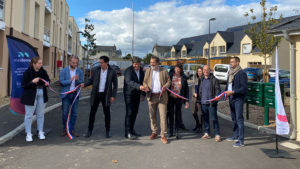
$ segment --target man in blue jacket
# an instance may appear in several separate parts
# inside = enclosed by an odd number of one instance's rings
[[[246,97],[247,93],[247,84],[248,78],[247,80],[247,75],[242,69],[239,64],[240,64],[240,60],[239,57],[234,56],[236,57],[231,58],[230,61],[231,68],[229,72],[228,77],[226,89],[226,93],[229,97],[229,101],[231,112],[231,116],[233,123],[233,131],[234,133],[232,137],[225,139],[228,141],[236,141],[234,145],[232,146],[236,147],[240,147],[244,146],[244,121],[243,112],[244,98]]]
[[[78,68],[77,68],[79,60],[79,58],[75,56],[71,56],[69,60],[69,66],[63,69],[60,73],[60,77],[61,93],[69,91],[75,89],[77,85],[81,85],[84,83],[83,76],[83,72]],[[75,91],[75,92],[67,94],[59,95],[62,99],[62,115],[63,131],[61,135],[61,136],[65,136],[67,135],[66,130],[66,124],[69,110],[78,92],[79,88]],[[78,96],[77,98],[73,105],[70,117],[69,125],[69,129],[72,135],[76,137],[80,137],[79,136],[78,134],[74,132],[74,129],[77,116],[77,110],[79,98]]]

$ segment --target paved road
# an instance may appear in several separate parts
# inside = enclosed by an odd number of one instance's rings
[[[118,94],[117,100],[111,108],[112,112],[112,138],[108,139],[104,139],[104,123],[102,109],[98,111],[93,136],[89,139],[81,137],[70,140],[66,137],[61,137],[61,108],[56,109],[46,115],[45,128],[51,128],[52,132],[47,136],[47,140],[39,140],[35,137],[33,143],[25,143],[25,136],[20,134],[10,141],[0,146],[0,169],[16,169],[20,168],[25,169],[57,169],[78,168],[82,169],[89,168],[100,168],[107,169],[111,168],[132,169],[159,169],[163,168],[178,169],[189,169],[198,168],[217,169],[221,168],[242,169],[268,169],[299,168],[300,164],[300,151],[285,149],[297,158],[296,160],[278,159],[272,159],[266,156],[261,150],[261,148],[274,148],[273,136],[258,133],[256,130],[246,128],[246,138],[245,142],[246,146],[242,148],[233,148],[231,142],[224,141],[219,143],[215,142],[214,139],[204,140],[200,140],[201,135],[190,132],[181,133],[182,138],[178,140],[174,139],[170,139],[170,144],[165,145],[159,139],[155,140],[148,140],[148,135],[151,134],[148,113],[148,108],[146,102],[142,102],[136,125],[136,130],[144,136],[137,140],[126,140],[123,136],[125,107],[122,94]],[[88,100],[80,101],[77,125],[77,132],[83,135],[86,131],[89,112],[89,104]],[[231,132],[231,123],[221,120],[220,121],[222,137],[230,136]],[[194,123],[190,111],[184,110],[184,124],[189,128],[194,128]]]

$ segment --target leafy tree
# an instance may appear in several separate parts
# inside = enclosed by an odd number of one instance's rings
[[[144,59],[143,60],[144,63],[146,64],[150,64],[150,60],[153,55],[152,53],[148,53]]]
[[[87,58],[85,59],[88,65],[89,63],[89,56],[92,56],[96,54],[96,50],[95,49],[96,45],[95,40],[96,42],[95,34],[96,36],[95,32],[93,35],[92,32],[94,30],[94,26],[90,21],[89,19],[85,18],[85,27],[84,32],[82,32],[83,37],[85,37],[87,42],[84,46],[87,50],[88,51]],[[83,66],[84,72],[85,70],[85,63],[84,61]],[[91,72],[90,70],[90,74],[91,76]]]
[[[274,19],[274,15],[277,11],[277,6],[270,7],[270,9],[267,9],[266,4],[266,0],[261,0],[260,4],[262,12],[262,19],[260,22],[256,22],[256,17],[254,13],[254,9],[251,9],[243,15],[246,17],[250,17],[254,24],[252,24],[249,20],[248,24],[250,27],[250,29],[246,30],[246,34],[248,34],[252,41],[252,47],[256,47],[259,48],[260,52],[260,56],[264,58],[264,72],[265,72],[267,72],[267,67],[266,63],[268,58],[272,56],[273,49],[274,49],[276,45],[280,42],[281,37],[275,37],[274,35],[268,34],[267,30],[269,30],[271,25],[281,22],[277,19]],[[265,73],[263,75],[263,81],[266,82],[268,78]],[[282,16],[279,17],[282,18]]]
[[[131,60],[132,59],[131,54],[128,54],[122,58],[125,60]]]

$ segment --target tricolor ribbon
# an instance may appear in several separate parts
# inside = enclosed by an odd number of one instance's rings
[[[161,94],[160,92],[160,97],[158,98],[161,98],[161,96],[164,90],[166,90],[178,97],[185,100],[189,100],[189,99],[182,96],[176,93],[168,88],[164,86],[162,89]]]
[[[69,109],[68,116],[66,124],[66,131],[69,138],[70,139],[72,140],[73,139],[73,135],[72,137],[70,130],[69,129],[70,113],[71,115],[73,105],[78,97],[81,91],[81,89],[80,85],[78,85],[72,90],[66,92],[60,93],[54,90],[50,85],[50,83],[43,79],[41,79],[49,88],[51,91],[57,94],[69,94],[75,92],[79,87],[79,90]]]
[[[227,97],[227,94],[224,92],[220,94],[216,97],[212,99],[206,101],[209,101],[207,102],[217,101],[223,97],[224,96],[226,101]]]

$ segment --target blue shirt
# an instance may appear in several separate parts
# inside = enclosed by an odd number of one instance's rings
[[[207,100],[211,99],[210,92],[211,94],[210,90],[211,92],[211,79],[208,77],[206,80],[204,77],[201,83],[201,90],[202,94],[201,99],[201,104],[209,104],[209,102]]]

